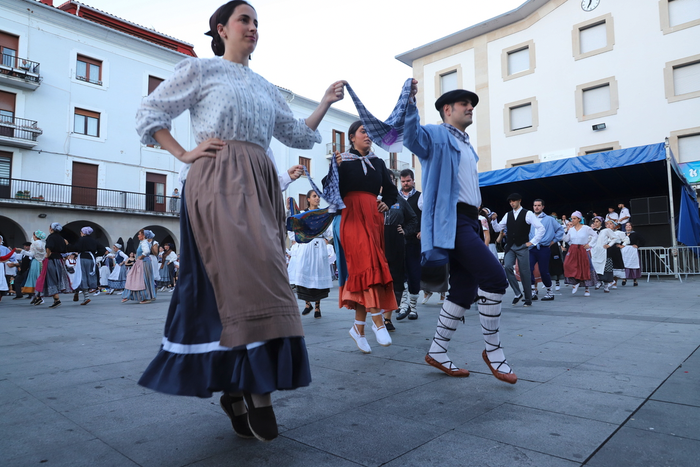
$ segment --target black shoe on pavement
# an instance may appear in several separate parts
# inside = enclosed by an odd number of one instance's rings
[[[418,317],[418,315],[416,311],[414,310],[409,312],[408,317],[409,320],[416,320]]]
[[[541,300],[542,301],[549,301],[554,300],[555,296],[552,294],[547,293]]]
[[[388,332],[393,332],[395,331],[395,327],[390,319],[384,319],[384,324]]]
[[[409,315],[409,311],[411,311],[407,308],[408,309],[401,309],[396,313],[396,317],[397,321],[403,320],[405,318]]]
[[[523,305],[525,307],[531,307],[532,305],[532,301],[528,300],[526,300]]]
[[[61,301],[59,300],[54,300],[54,302],[53,304],[48,307],[50,308],[56,308],[61,305]]]
[[[533,294],[532,297],[532,301],[534,301],[538,300],[538,296],[537,294]]]
[[[513,299],[512,304],[512,305],[516,305],[523,297],[523,294],[520,294]]]

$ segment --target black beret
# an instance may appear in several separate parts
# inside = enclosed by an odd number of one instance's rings
[[[518,193],[513,193],[508,196],[507,201],[516,200],[522,200],[522,196]]]
[[[478,96],[473,92],[461,89],[458,89],[447,92],[442,95],[436,100],[435,105],[436,110],[440,111],[444,105],[462,101],[466,100],[470,101],[472,106],[474,107],[478,104],[479,100]]]

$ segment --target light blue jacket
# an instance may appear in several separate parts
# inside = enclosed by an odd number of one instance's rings
[[[460,187],[458,177],[461,154],[458,143],[445,127],[438,125],[429,125],[421,126],[419,114],[415,104],[408,104],[404,130],[404,145],[420,159],[422,168],[422,189],[423,203],[421,227],[421,248],[423,253],[436,247],[454,250],[457,219],[457,205]]]
[[[545,229],[545,234],[539,242],[538,245],[549,246],[552,241],[558,242],[562,240],[564,233],[564,227],[560,224],[553,217],[542,212],[537,216],[541,223]],[[533,225],[530,231],[529,238],[532,239],[535,235],[535,229]]]

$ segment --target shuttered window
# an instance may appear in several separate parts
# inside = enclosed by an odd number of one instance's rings
[[[90,136],[99,137],[100,131],[100,113],[90,111],[82,109],[76,108],[74,118],[74,133]]]

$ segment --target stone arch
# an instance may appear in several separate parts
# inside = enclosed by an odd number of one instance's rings
[[[69,243],[74,243],[80,236],[80,229],[86,226],[93,228],[93,233],[92,235],[98,243],[107,247],[113,244],[111,237],[103,227],[93,221],[83,220],[76,220],[64,225],[61,234]]]
[[[16,221],[4,216],[0,216],[0,234],[3,238],[3,244],[8,247],[21,248],[22,244],[32,240],[31,234],[28,235],[22,227]]]

